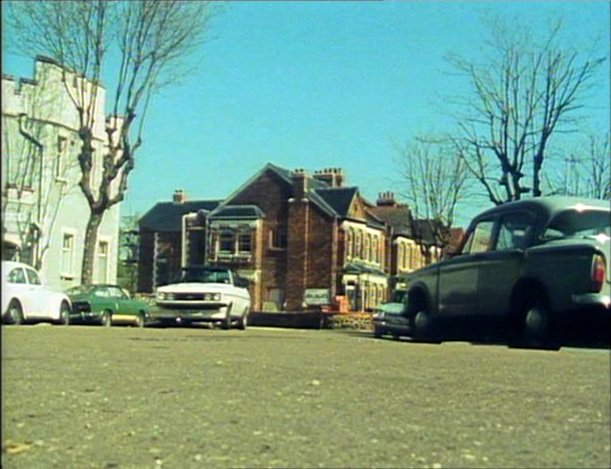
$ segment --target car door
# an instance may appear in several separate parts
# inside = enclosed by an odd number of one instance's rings
[[[523,210],[503,214],[499,219],[496,239],[493,248],[481,257],[478,289],[479,315],[499,316],[509,313],[511,291],[520,275],[525,249],[530,245],[536,220],[536,213],[529,211]]]
[[[109,311],[114,312],[116,307],[116,303],[111,297],[108,287],[104,286],[98,286],[93,290],[92,295],[92,311],[98,312]]]
[[[37,317],[47,317],[52,316],[52,311],[50,311],[51,305],[47,304],[48,297],[37,272],[30,268],[26,267],[24,269],[28,286],[28,294],[31,299],[31,306],[30,315]]]
[[[137,308],[135,302],[131,300],[129,296],[119,287],[109,287],[109,291],[111,292],[111,296],[116,303],[117,313],[123,315],[134,315],[138,313]]]
[[[9,294],[13,297],[17,298],[21,304],[23,309],[23,314],[26,319],[31,316],[36,316],[36,305],[37,297],[30,289],[30,285],[28,284],[24,267],[16,266],[7,274],[8,292],[3,292],[3,294]]]
[[[477,314],[478,306],[478,279],[480,262],[485,254],[491,247],[494,224],[494,219],[484,219],[476,222],[469,232],[461,254],[441,263],[439,267],[439,314],[448,317],[464,316]]]

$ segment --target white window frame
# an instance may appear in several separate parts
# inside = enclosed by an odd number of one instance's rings
[[[75,258],[77,235],[77,230],[70,228],[62,228],[61,233],[61,250],[60,273],[60,277],[65,280],[73,280],[75,277]],[[72,240],[72,244],[69,250],[64,246],[66,236],[70,236]],[[69,262],[65,263],[65,257],[68,252],[69,258]],[[68,268],[65,269],[66,264],[68,264]]]
[[[100,271],[102,254],[100,249],[102,244],[107,244],[107,251],[105,255],[106,261],[106,268],[103,277],[103,283],[109,283],[109,277],[111,253],[111,248],[112,244],[111,242],[111,238],[107,236],[99,236],[96,246],[96,260],[95,265],[96,269],[96,273],[99,277]]]

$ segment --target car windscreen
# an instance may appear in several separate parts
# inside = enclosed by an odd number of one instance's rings
[[[94,287],[90,285],[80,285],[82,286],[78,286],[72,287],[67,290],[66,289],[66,294],[71,295],[90,294]]]
[[[567,209],[554,216],[545,230],[542,237],[544,240],[559,239],[571,237],[588,237],[611,236],[611,212],[603,210],[587,210]]]
[[[181,273],[175,283],[189,283],[193,282],[198,283],[229,283],[230,279],[228,271],[222,270],[217,270],[202,268],[188,268],[182,270]]]

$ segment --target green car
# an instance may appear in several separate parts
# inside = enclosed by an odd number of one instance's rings
[[[116,285],[100,284],[83,285],[70,288],[66,292],[73,304],[73,311],[70,319],[70,323],[97,323],[108,327],[114,324],[122,323],[135,325],[143,328],[148,319],[148,304],[144,301],[131,298],[127,291]]]

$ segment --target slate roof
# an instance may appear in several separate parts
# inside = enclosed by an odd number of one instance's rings
[[[254,219],[263,218],[264,214],[258,206],[252,205],[227,205],[221,207],[212,214],[210,215],[210,219]]]
[[[139,225],[141,229],[163,232],[177,232],[181,231],[182,225],[182,216],[188,213],[202,211],[211,212],[220,204],[221,200],[204,200],[202,201],[187,201],[182,203],[170,202],[159,202],[139,219]]]
[[[327,187],[315,189],[314,192],[322,198],[326,203],[326,204],[332,208],[336,215],[340,217],[346,217],[348,213],[351,203],[359,188],[353,187],[349,187],[331,188]]]
[[[379,206],[371,207],[370,210],[374,215],[384,222],[392,226],[394,230],[395,234],[411,237],[413,233],[412,226],[413,221],[411,211],[407,205],[399,205],[397,206]]]

